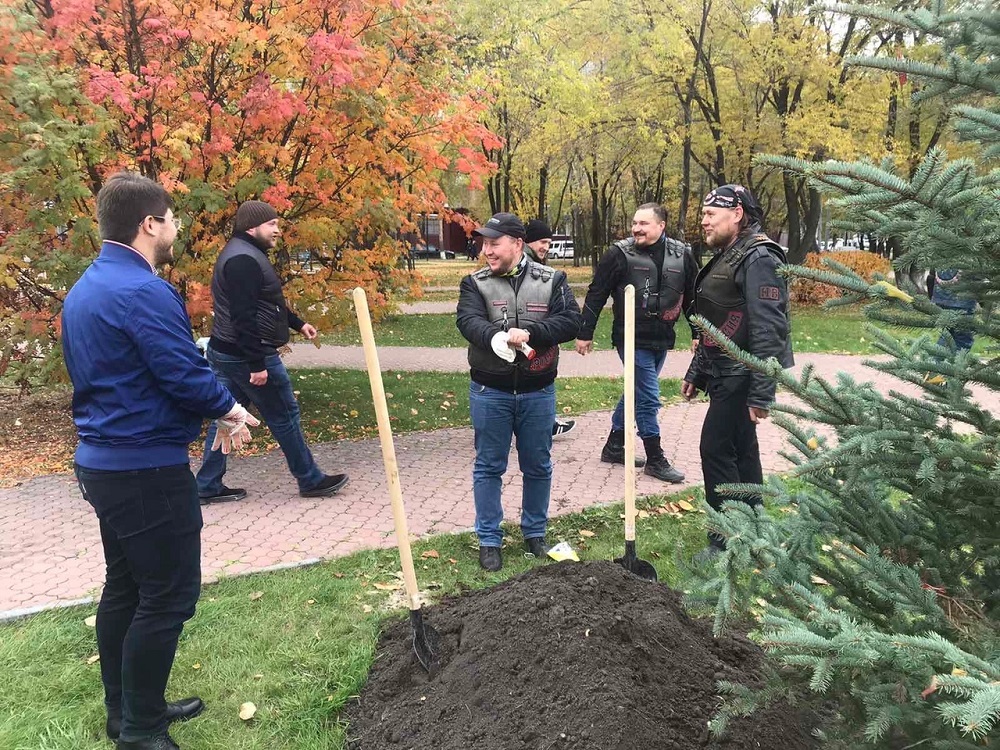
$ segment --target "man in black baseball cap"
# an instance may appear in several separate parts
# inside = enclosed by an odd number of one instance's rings
[[[697,276],[692,311],[705,317],[737,346],[763,360],[773,356],[785,367],[793,366],[786,282],[776,271],[785,261],[783,249],[761,231],[762,210],[751,192],[743,186],[730,184],[711,190],[703,201],[702,226],[707,243],[716,253]],[[719,344],[702,334],[681,390],[689,400],[705,389],[711,400],[702,428],[700,449],[707,501],[716,511],[721,510],[725,498],[717,491],[720,484],[760,484],[763,480],[756,425],[767,417],[775,396],[775,380],[728,357]],[[710,532],[708,549],[698,555],[705,559],[725,548],[725,538]],[[760,505],[760,500],[752,497],[750,505]]]
[[[563,272],[530,261],[524,252],[525,227],[516,216],[499,212],[474,232],[483,238],[483,254],[488,266],[465,277],[461,283],[456,323],[469,345],[470,383],[470,414],[475,433],[476,456],[472,474],[480,566],[487,571],[498,571],[502,565],[501,548],[503,540],[501,490],[512,442],[515,436],[522,481],[521,529],[528,552],[540,558],[548,551],[545,543],[552,472],[551,449],[555,407],[554,381],[556,377],[560,344],[574,339],[580,323],[580,312]]]

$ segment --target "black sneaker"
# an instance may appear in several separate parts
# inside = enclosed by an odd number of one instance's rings
[[[547,547],[544,537],[534,537],[525,539],[525,547],[527,552],[538,558],[547,558]]]
[[[624,446],[621,447],[605,444],[602,450],[601,457],[601,462],[624,465],[625,463],[625,453]],[[640,469],[646,465],[646,460],[640,456],[636,455],[635,460],[635,466]]]
[[[671,465],[664,455],[649,457],[645,466],[643,473],[663,481],[671,483],[682,483],[685,479],[684,475]]]
[[[553,438],[567,434],[575,428],[576,424],[575,420],[570,420],[562,421],[556,420],[553,426],[552,434]]]
[[[237,501],[244,499],[248,494],[246,490],[242,488],[229,488],[223,485],[221,489],[218,493],[207,495],[199,494],[199,500],[201,505],[206,505],[214,503],[230,502]]]
[[[480,546],[479,551],[479,558],[480,566],[485,570],[491,572],[499,571],[502,567],[502,559],[500,547],[486,546]]]
[[[349,479],[348,474],[336,474],[334,475],[326,475],[322,481],[315,487],[308,490],[303,490],[299,493],[301,497],[311,498],[316,497],[325,497],[334,495],[348,483]]]

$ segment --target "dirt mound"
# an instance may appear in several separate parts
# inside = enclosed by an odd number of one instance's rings
[[[721,679],[758,686],[761,651],[744,637],[713,639],[709,623],[690,619],[682,609],[679,595],[665,586],[642,581],[609,561],[544,565],[490,589],[473,592],[428,609],[424,619],[442,636],[442,668],[429,680],[412,655],[408,620],[394,625],[384,633],[372,671],[358,701],[345,708],[350,750],[509,750],[573,748],[577,750],[689,750],[693,748],[802,750],[814,747],[808,722],[789,706],[778,707],[732,724],[727,739],[710,739],[707,724],[719,702],[714,684]]]

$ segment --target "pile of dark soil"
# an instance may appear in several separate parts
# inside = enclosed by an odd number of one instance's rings
[[[668,587],[640,580],[609,561],[544,565],[490,589],[473,592],[428,609],[424,618],[442,637],[442,668],[429,679],[412,653],[408,620],[390,627],[383,636],[368,682],[357,700],[345,709],[350,750],[562,750],[690,750],[694,748],[803,750],[817,746],[810,737],[811,721],[788,706],[777,706],[731,724],[726,739],[712,739],[706,726],[720,702],[714,684],[721,679],[757,687],[762,652],[744,637],[713,638],[709,623],[689,618],[682,609],[679,595]]]

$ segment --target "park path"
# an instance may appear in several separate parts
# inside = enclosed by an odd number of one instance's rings
[[[204,507],[203,568],[206,580],[348,554],[359,549],[392,545],[393,524],[378,440],[361,440],[315,445],[316,460],[329,472],[347,471],[352,482],[332,499],[301,499],[278,451],[264,456],[231,459],[229,481],[251,491],[244,502]],[[14,488],[0,489],[0,619],[88,599],[98,593],[103,577],[102,553],[96,520],[70,475],[52,475],[29,480]],[[470,529],[474,520],[470,470],[474,454],[471,428],[461,427],[398,436],[396,447],[411,533],[420,536]],[[553,514],[569,513],[589,506],[619,501],[624,495],[622,467],[600,463],[598,456],[609,426],[608,412],[594,412],[577,417],[579,428],[554,444]],[[663,449],[687,477],[686,487],[701,484],[698,438],[706,403],[677,403],[662,409]],[[384,348],[379,353],[383,370],[463,371],[467,368],[464,349]],[[363,369],[364,363],[360,347],[296,345],[286,361],[293,367],[330,366]],[[900,382],[862,366],[860,356],[799,355],[799,367],[811,362],[819,375],[844,371],[881,389],[902,388]],[[585,357],[566,352],[559,367],[561,375],[619,376],[622,367],[614,353],[604,351]],[[787,469],[787,462],[780,455],[785,435],[769,421],[758,430],[765,472]],[[507,518],[516,522],[521,480],[515,457],[503,484]],[[664,369],[664,377],[682,377],[690,356],[685,352],[672,352]],[[639,496],[680,489],[639,474],[637,488]],[[998,411],[997,395],[982,394],[989,408]]]

